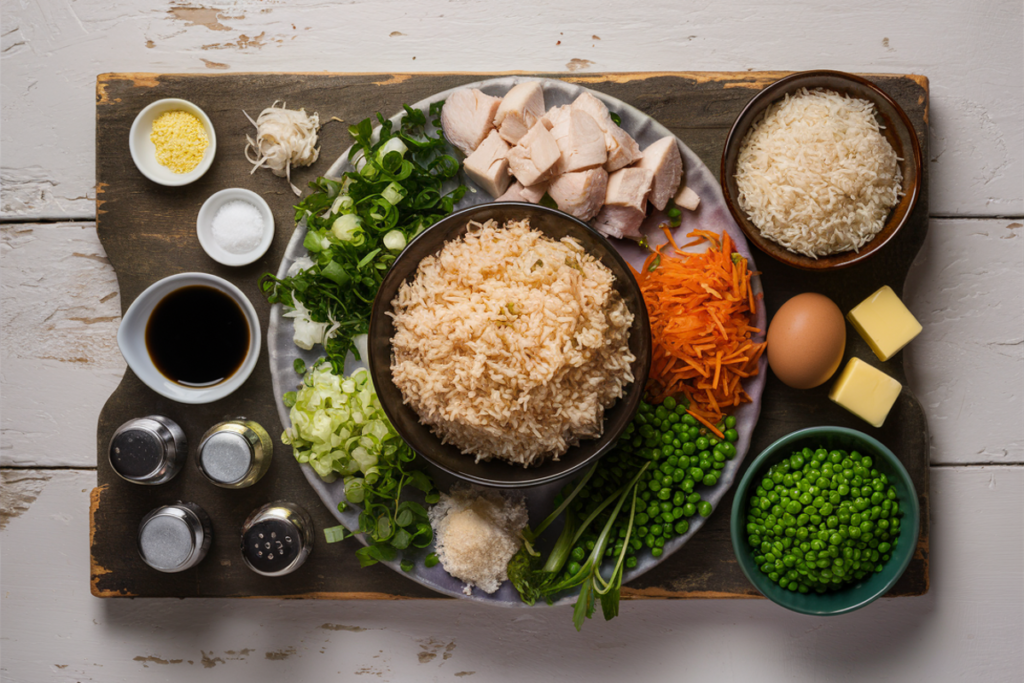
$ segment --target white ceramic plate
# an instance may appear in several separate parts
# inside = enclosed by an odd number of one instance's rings
[[[696,212],[683,211],[682,225],[674,230],[677,243],[683,243],[687,233],[695,229],[727,231],[735,243],[737,251],[749,260],[751,270],[755,270],[753,255],[743,235],[729,213],[716,178],[697,156],[681,141],[677,139],[683,162],[687,185],[701,197],[701,205]],[[282,316],[281,305],[272,309],[268,341],[274,392],[282,424],[290,425],[288,410],[280,401],[280,395],[297,387],[297,379],[292,367],[295,358],[303,358],[308,364],[322,355],[321,350],[303,351],[292,343],[292,323]],[[744,385],[752,400],[734,412],[740,437],[736,457],[725,466],[717,486],[696,488],[716,508],[732,483],[748,450],[752,433],[758,417],[765,379],[766,359],[762,357],[759,374]],[[512,76],[460,86],[477,88],[490,95],[501,96],[518,83],[529,80],[542,82],[546,108],[570,103],[588,89],[561,81]],[[634,137],[642,149],[672,132],[634,107],[596,91],[589,91],[620,116],[622,127]],[[400,571],[399,559],[386,564],[402,575],[445,595],[464,599],[463,583],[448,575],[440,565],[428,569],[420,561],[410,573]],[[337,504],[344,500],[342,482],[323,483],[309,465],[303,465],[304,475],[337,519],[349,529],[357,528],[357,513],[350,508],[344,513],[338,513]],[[686,533],[667,542],[661,558],[653,558],[647,550],[638,554],[638,566],[626,572],[624,579],[627,583],[649,570],[681,548],[707,521],[695,514]],[[553,498],[566,481],[524,490],[532,526],[537,524],[551,511]],[[469,599],[505,607],[525,607],[512,585],[506,581],[496,593],[489,595],[475,588]],[[295,230],[278,272],[278,277],[284,277],[291,263],[307,253],[302,246],[305,230],[301,224]],[[645,221],[643,229],[653,247],[668,240],[658,226],[668,220],[664,214],[656,212]],[[641,268],[647,252],[633,242],[611,239],[622,255],[636,268]],[[492,201],[491,197],[461,174],[462,180],[471,189],[455,209]],[[347,150],[325,174],[337,178],[350,168]],[[412,107],[425,111],[436,101],[444,100],[453,90],[448,90],[417,103]],[[438,486],[445,491],[454,480],[442,472],[433,470]],[[767,327],[764,307],[759,307],[754,325],[763,330]],[[556,523],[544,536],[551,543],[559,530]],[[350,355],[346,373],[364,364],[354,362]],[[575,595],[566,595],[557,603],[575,602]],[[415,560],[433,549],[428,549],[408,556]],[[760,291],[760,279],[754,278],[755,293]]]

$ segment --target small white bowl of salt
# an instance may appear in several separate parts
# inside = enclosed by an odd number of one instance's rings
[[[210,257],[219,263],[230,266],[248,265],[260,258],[268,249],[274,237],[274,218],[269,206],[258,194],[244,188],[230,188],[218,192],[209,197],[200,209],[197,220],[197,233],[201,246]]]

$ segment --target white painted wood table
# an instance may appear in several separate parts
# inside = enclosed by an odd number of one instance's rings
[[[1024,15],[1020,0],[866,2],[722,0],[716,3],[504,2],[387,0],[339,4],[309,0],[244,0],[203,5],[176,1],[2,0],[2,25],[2,208],[2,375],[0,677],[3,681],[310,680],[576,680],[1021,681],[1024,664],[1024,409]],[[823,619],[791,614],[766,601],[638,601],[624,604],[619,619],[572,631],[568,609],[519,612],[454,601],[98,600],[88,586],[88,492],[95,484],[95,433],[98,411],[125,369],[114,339],[119,320],[118,286],[95,234],[94,83],[100,72],[315,71],[728,71],[813,68],[924,74],[931,82],[930,233],[907,282],[906,302],[925,327],[906,353],[911,386],[925,407],[932,435],[931,591],[923,597],[881,601],[846,617]]]

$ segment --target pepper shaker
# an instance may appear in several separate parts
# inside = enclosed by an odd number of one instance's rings
[[[260,507],[249,516],[243,525],[241,547],[243,559],[250,569],[263,576],[280,576],[293,572],[303,564],[312,550],[314,538],[312,521],[306,511],[297,505],[283,500],[279,500]]]
[[[168,418],[158,415],[151,415],[146,417],[132,419],[122,425],[115,431],[108,448],[109,461],[114,472],[124,479],[137,484],[152,485],[162,484],[170,480],[181,470],[188,453],[187,441],[184,433],[178,424]]]
[[[244,417],[215,424],[204,435],[197,452],[197,464],[200,471],[211,483],[224,488],[239,489],[253,485],[266,473],[270,466],[273,452],[273,443],[267,431],[259,424]]]
[[[212,542],[212,527],[208,516],[203,509],[194,503],[179,502],[174,504],[158,507],[145,516],[139,526],[138,539],[138,551],[144,562],[156,570],[167,573],[181,572],[194,566],[204,558]]]

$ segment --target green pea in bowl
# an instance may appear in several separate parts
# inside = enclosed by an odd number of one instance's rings
[[[736,491],[731,516],[731,539],[740,568],[760,593],[781,606],[803,614],[825,616],[848,613],[865,606],[888,592],[907,568],[916,549],[920,528],[920,511],[916,492],[906,469],[892,451],[871,436],[849,428],[825,426],[798,430],[772,443],[750,464]],[[820,475],[804,486],[819,486],[821,491],[799,491],[804,500],[790,498],[787,508],[778,509],[783,498],[802,488],[799,481],[771,481],[770,470],[786,460],[791,469],[810,459]],[[868,482],[880,483],[882,490],[861,491],[858,506],[848,489],[855,486],[852,474]],[[808,583],[811,576],[833,587],[820,593],[809,587],[806,593],[798,590],[799,582]],[[776,518],[783,532],[780,537],[764,524],[768,515],[781,512]],[[760,518],[748,519],[753,499],[766,506]],[[782,538],[791,539],[778,558],[777,548],[764,549],[763,542],[783,543]],[[848,580],[840,584],[830,583],[838,571]],[[851,455],[833,460],[834,451],[844,451]],[[773,492],[780,500],[761,502]],[[871,461],[855,461],[854,452]],[[895,502],[887,494],[890,487],[895,490]],[[751,536],[760,543],[758,547],[751,546]],[[897,515],[892,515],[893,501],[898,507]],[[794,528],[793,535],[787,536],[786,528]],[[824,460],[817,453],[825,448]],[[776,575],[778,583],[765,570]],[[872,551],[879,553],[874,561]]]

